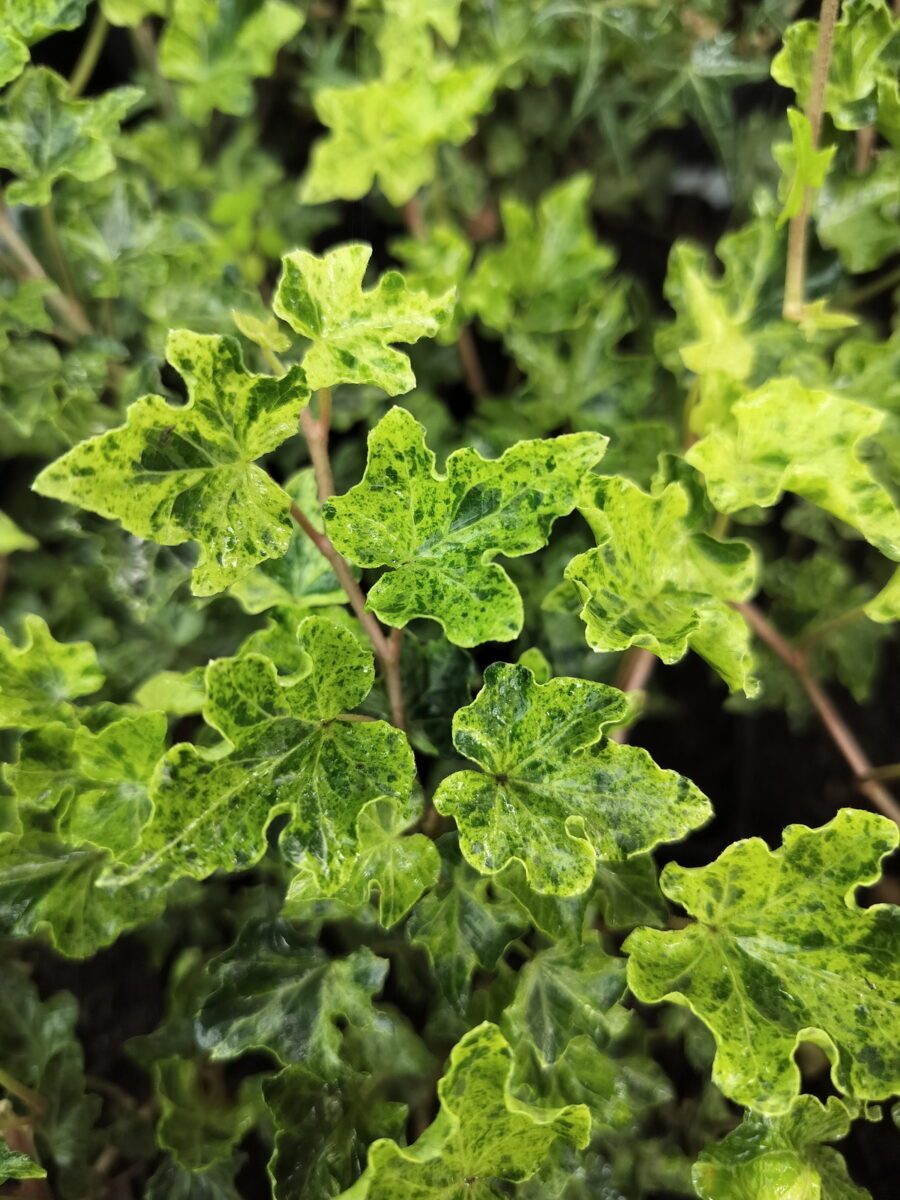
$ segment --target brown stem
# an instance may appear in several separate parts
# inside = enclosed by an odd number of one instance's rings
[[[870,168],[876,142],[876,131],[874,126],[866,126],[856,131],[854,169],[857,174],[865,174]]]
[[[335,494],[335,489],[328,447],[330,411],[330,392],[328,402],[320,406],[320,418],[314,418],[307,408],[301,412],[300,425],[308,446],[316,480],[319,502],[323,502]]]
[[[900,806],[889,792],[871,777],[873,768],[863,749],[829,697],[810,674],[805,654],[787,641],[762,612],[749,602],[733,604],[760,639],[792,670],[837,748],[851,769],[859,789],[881,813],[900,824]]]
[[[423,241],[427,236],[427,225],[421,203],[418,196],[414,196],[405,203],[402,210],[405,223],[412,236]]]
[[[802,320],[804,309],[807,249],[811,190],[806,188],[799,212],[791,220],[789,225],[787,259],[783,312],[785,319],[797,321]],[[822,0],[820,13],[819,32],[813,64],[810,92],[806,111],[811,127],[812,150],[818,149],[824,109],[824,101],[832,50],[834,30],[840,7],[840,0]]]
[[[652,652],[640,647],[632,646],[623,654],[613,681],[613,686],[624,692],[645,689],[659,659]],[[625,725],[610,732],[610,739],[623,744],[630,739],[630,726]]]
[[[0,238],[7,246],[24,270],[27,277],[34,279],[48,280],[48,275],[25,241],[17,231],[5,206],[0,203]],[[57,289],[47,294],[47,301],[56,312],[78,334],[86,336],[94,332],[92,327],[81,306],[74,300]]]
[[[400,666],[404,630],[399,628],[393,628],[388,638],[389,656],[384,665],[385,682],[392,719],[392,723],[399,728],[406,729],[406,718]]]

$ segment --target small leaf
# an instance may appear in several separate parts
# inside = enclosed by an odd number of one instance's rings
[[[491,560],[499,553],[513,558],[532,552],[546,544],[554,519],[572,511],[579,482],[602,456],[607,440],[600,435],[587,433],[516,444],[497,460],[485,460],[475,449],[463,448],[449,455],[445,475],[436,474],[434,454],[425,445],[425,431],[405,409],[392,408],[369,435],[367,468],[362,482],[343,496],[330,499],[323,508],[328,534],[337,547],[351,562],[363,567],[390,566],[368,593],[368,606],[386,623],[403,628],[413,617],[429,617],[439,622],[450,642],[467,647],[489,640],[510,641],[520,632],[523,618],[521,596],[503,569]]]
[[[62,643],[55,641],[43,619],[35,615],[28,615],[24,618],[25,642],[19,647],[0,629],[0,727],[38,728],[48,721],[59,720],[72,724],[75,719],[71,700],[96,692],[104,682],[94,648],[86,642]]]
[[[39,542],[21,529],[4,513],[0,510],[0,555],[6,555],[19,551],[30,551],[39,548]]]
[[[146,1200],[242,1200],[234,1185],[234,1178],[237,1167],[233,1161],[220,1161],[203,1171],[190,1171],[168,1158],[158,1167],[147,1183]]]
[[[253,462],[296,433],[297,416],[310,398],[301,367],[292,367],[282,379],[246,373],[236,340],[180,330],[169,333],[166,356],[188,382],[189,404],[176,408],[159,396],[145,396],[129,407],[127,424],[81,444],[43,470],[33,485],[40,494],[73,503],[120,521],[129,532],[171,546],[195,539],[202,549],[192,582],[196,595],[211,595],[246,574],[262,560],[286,553],[293,529],[289,512],[290,498]]]
[[[628,714],[626,695],[606,685],[562,677],[539,685],[525,667],[494,663],[485,673],[485,685],[472,704],[455,715],[452,730],[457,751],[483,766],[483,773],[462,770],[441,781],[433,801],[440,814],[454,817],[460,829],[460,846],[467,860],[482,873],[495,874],[515,859],[523,864],[531,887],[540,894],[575,896],[592,886],[597,858],[619,861],[666,841],[675,841],[706,822],[712,812],[708,801],[689,781],[673,772],[660,770],[644,750],[606,740],[604,731]]]
[[[12,1180],[33,1179],[41,1179],[46,1178],[46,1170],[26,1154],[21,1153],[11,1150],[5,1141],[0,1140],[0,1185]]]
[[[657,869],[650,854],[634,856],[622,862],[598,862],[597,867],[598,883],[596,897],[606,925],[613,930],[633,928],[639,925],[663,927],[667,924],[668,909],[659,887]]]
[[[872,169],[864,175],[841,176],[826,181],[816,207],[816,227],[818,235],[824,245],[837,251],[845,268],[854,273],[874,270],[900,250],[900,234],[898,230],[896,181],[900,173],[900,149],[880,151]]]
[[[193,1058],[171,1057],[155,1063],[153,1070],[154,1082],[159,1111],[156,1133],[159,1148],[171,1154],[175,1162],[193,1172],[205,1171],[217,1163],[230,1160],[235,1146],[255,1123],[259,1114],[259,1090],[252,1080],[245,1080],[235,1103],[211,1093],[204,1083],[201,1064]]]
[[[893,1014],[900,999],[896,965],[900,959],[900,909],[883,903],[862,910],[852,899],[857,887],[878,881],[881,859],[897,846],[900,835],[894,822],[874,814],[845,809],[818,830],[795,824],[785,829],[782,847],[773,852],[757,837],[732,844],[710,866],[688,869],[669,863],[660,878],[664,893],[698,919],[680,931],[637,930],[626,942],[629,984],[638,998],[649,1003],[666,999],[688,1006],[715,1035],[717,1046],[712,1079],[729,1098],[766,1116],[786,1113],[800,1088],[800,1071],[793,1057],[801,1040],[821,1045],[831,1062],[833,1082],[839,1089],[862,1100],[884,1100],[900,1088],[900,1057],[893,1031]]]
[[[435,335],[451,312],[454,298],[450,291],[439,297],[409,290],[400,272],[387,271],[372,290],[363,291],[363,280],[372,248],[362,243],[346,243],[321,257],[297,249],[282,259],[282,272],[273,302],[274,312],[300,335],[313,341],[302,362],[313,390],[342,383],[374,384],[392,396],[412,390],[416,383],[407,355],[393,348],[392,342],[407,343]]]
[[[779,185],[779,196],[784,205],[778,219],[778,226],[799,213],[809,191],[816,191],[821,188],[836,152],[836,146],[831,146],[819,151],[813,144],[810,120],[796,108],[790,108],[787,113],[791,134],[791,143],[777,143],[773,148],[773,153],[782,171],[782,178]]]

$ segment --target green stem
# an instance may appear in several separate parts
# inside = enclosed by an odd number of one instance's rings
[[[102,51],[109,28],[109,24],[102,10],[98,8],[97,13],[69,81],[70,98],[74,99],[81,95],[92,75]]]
[[[864,605],[857,605],[836,616],[814,625],[798,639],[798,646],[807,648],[817,642],[830,633],[849,624],[854,623],[865,616]]]
[[[718,512],[717,513],[710,531],[711,536],[718,539],[722,539],[726,536],[730,526],[731,520],[731,515],[726,513]]]
[[[36,1092],[19,1081],[4,1069],[0,1068],[0,1087],[26,1105],[34,1115],[39,1116],[46,1110],[45,1100]]]
[[[152,27],[147,20],[128,30],[133,52],[139,64],[152,79],[156,103],[164,117],[174,117],[178,111],[174,88],[170,82],[162,76],[159,69],[156,43]]]
[[[848,307],[855,307],[861,303],[865,302],[900,283],[900,264],[877,279],[851,293],[846,303]]]

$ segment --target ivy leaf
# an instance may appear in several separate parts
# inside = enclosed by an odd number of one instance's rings
[[[566,566],[565,577],[576,585],[583,605],[580,612],[589,645],[596,651],[618,651],[637,645],[658,655],[666,663],[679,661],[690,647],[708,661],[733,691],[743,689],[749,696],[757,690],[746,624],[728,602],[747,599],[757,587],[758,563],[752,548],[746,541],[718,541],[699,527],[686,489],[676,481],[647,493],[625,478],[617,476],[594,479],[583,490],[579,508],[593,530],[598,546],[576,557]]]
[[[324,618],[309,617],[298,627],[298,644],[310,661],[306,675],[287,686],[280,682],[274,664],[258,655],[215,661],[207,669],[206,719],[232,746],[230,754],[184,744],[173,747],[159,765],[152,793],[155,811],[137,848],[108,880],[110,885],[184,875],[202,879],[217,869],[240,870],[255,864],[265,851],[267,826],[274,815],[287,812],[290,818],[281,843],[294,863],[312,855],[330,878],[355,851],[357,814],[368,801],[382,796],[403,801],[409,797],[414,773],[413,755],[402,733],[383,722],[347,722],[336,718],[358,706],[368,693],[374,672],[371,652],[346,629]]]
[[[137,690],[134,695],[135,702],[145,709],[165,712],[176,717],[186,716],[202,712],[205,699],[205,667],[196,667],[186,672],[164,671],[150,677]]]
[[[531,887],[540,894],[575,896],[592,886],[597,859],[622,860],[662,842],[678,840],[707,821],[711,813],[709,802],[689,781],[673,772],[660,770],[644,750],[606,740],[604,731],[628,715],[628,698],[614,688],[580,679],[558,678],[539,685],[526,667],[497,663],[485,670],[485,685],[472,704],[456,713],[452,726],[456,750],[481,765],[484,772],[462,771],[443,779],[434,796],[435,809],[458,822],[462,854],[478,871],[494,875],[515,859],[523,864]]]
[[[754,505],[767,507],[777,503],[784,491],[793,491],[855,528],[887,557],[900,561],[900,512],[862,455],[865,440],[879,434],[886,414],[833,392],[806,388],[794,378],[774,379],[732,406],[733,428],[717,428],[691,447],[685,458],[704,475],[711,500],[718,511],[730,513]]]
[[[411,390],[416,384],[407,355],[395,349],[391,342],[407,343],[435,335],[452,310],[454,296],[450,291],[438,297],[410,290],[400,272],[386,271],[374,288],[364,292],[362,284],[372,251],[369,245],[357,242],[340,245],[321,257],[298,249],[282,258],[282,272],[273,302],[274,312],[300,335],[313,341],[302,362],[310,385],[314,390],[342,383],[373,384],[392,396]]]
[[[519,973],[514,1001],[504,1012],[505,1027],[509,1030],[514,1043],[523,1036],[529,1040],[544,1063],[555,1063],[574,1037],[585,1035],[597,1044],[604,1044],[610,1036],[609,1009],[620,1000],[625,989],[624,961],[608,955],[595,936],[577,945],[560,944],[539,952]]]
[[[412,290],[423,291],[434,298],[445,297],[451,292],[458,294],[466,277],[473,255],[473,247],[458,227],[447,222],[437,222],[427,228],[424,235],[394,239],[390,244],[391,253],[400,260],[405,268],[405,277]],[[441,344],[450,344],[456,341],[459,333],[460,314],[458,305],[454,305],[453,316],[447,318],[435,336]]]
[[[559,1140],[584,1148],[589,1138],[590,1119],[586,1108],[578,1106],[550,1109],[536,1107],[514,1098],[509,1091],[513,1062],[508,1044],[497,1027],[485,1022],[465,1035],[451,1053],[448,1069],[437,1087],[441,1105],[437,1118],[410,1148],[384,1138],[370,1146],[367,1168],[354,1187],[341,1195],[348,1200],[393,1200],[404,1191],[422,1198],[467,1196],[485,1198],[496,1194],[497,1180],[520,1182],[533,1176]]]
[[[622,862],[598,862],[597,867],[598,886],[596,896],[605,923],[609,928],[617,930],[644,925],[663,927],[667,924],[668,909],[659,887],[657,871],[651,854],[634,856]]]
[[[787,113],[791,134],[791,143],[779,143],[773,146],[773,154],[782,171],[782,178],[779,185],[779,197],[784,203],[777,222],[779,226],[799,213],[809,190],[816,191],[822,187],[836,151],[836,145],[819,150],[813,145],[811,124],[806,115],[794,108],[790,108]]]
[[[272,74],[278,50],[296,34],[303,25],[304,16],[297,6],[277,0],[258,0],[254,3],[221,4],[211,0],[174,0],[159,46],[159,67],[164,76],[181,84],[180,102],[184,112],[193,122],[204,123],[213,109],[242,117],[249,113],[253,99],[252,79]]]
[[[153,15],[166,16],[168,0],[100,0],[101,8],[106,19],[113,25],[123,27],[136,26],[146,17]]]
[[[476,132],[475,116],[489,107],[498,78],[495,67],[484,65],[460,67],[428,56],[419,62],[418,68],[397,78],[385,77],[348,87],[324,87],[313,94],[315,114],[330,132],[313,145],[310,167],[300,193],[302,203],[315,204],[336,199],[354,200],[363,197],[377,182],[391,204],[400,207],[435,176],[437,148],[443,143],[462,145]]]
[[[404,835],[404,831],[418,816],[417,812],[404,813],[395,801],[380,799],[368,802],[361,810],[357,822],[357,844],[355,853],[347,858],[343,871],[328,879],[309,858],[291,881],[286,899],[285,914],[302,917],[312,902],[329,899],[353,911],[365,909],[373,895],[377,896],[379,925],[389,929],[403,918],[423,893],[435,883],[441,870],[439,854],[430,838],[420,833]]]
[[[27,280],[7,279],[0,281],[0,350],[6,350],[10,343],[9,333],[25,334],[36,331],[47,332],[54,327],[46,307],[45,299],[55,288],[49,279],[33,279]]]
[[[97,691],[104,683],[94,648],[87,642],[61,643],[56,641],[42,618],[29,613],[23,621],[25,636],[23,644],[18,646],[0,629],[0,727],[35,729],[50,721],[74,722],[75,718],[71,701]]]
[[[368,605],[385,623],[402,628],[413,617],[429,617],[439,622],[451,643],[469,647],[489,640],[510,641],[520,632],[523,620],[521,596],[502,567],[491,561],[498,553],[515,558],[544,546],[555,518],[571,512],[580,480],[603,455],[607,438],[589,433],[518,443],[497,460],[487,460],[468,446],[450,454],[444,476],[435,472],[435,455],[425,446],[425,430],[406,410],[394,407],[369,434],[367,467],[362,481],[343,496],[330,499],[323,507],[328,533],[340,552],[359,567],[391,567],[368,592]]]
[[[170,1153],[175,1161],[190,1171],[203,1171],[224,1160],[229,1160],[236,1145],[256,1122],[259,1115],[259,1090],[252,1079],[245,1080],[235,1103],[215,1094],[205,1085],[200,1062],[192,1058],[170,1057],[155,1063],[153,1073],[159,1112],[156,1134],[160,1148]]]
[[[814,1196],[823,1200],[871,1200],[870,1193],[851,1182],[843,1156],[825,1143],[842,1139],[850,1131],[851,1117],[845,1104],[831,1095],[824,1104],[814,1096],[805,1094],[797,1097],[783,1116],[768,1117],[753,1113],[746,1114],[740,1126],[721,1141],[703,1149],[693,1169],[693,1183],[700,1200],[742,1200],[746,1197],[781,1196]]]
[[[235,944],[209,966],[214,989],[202,1005],[196,1021],[197,1042],[216,1060],[229,1060],[251,1050],[267,1050],[284,1065],[301,1064],[308,1075],[327,1083],[339,1078],[347,1069],[342,1059],[343,1036],[338,1021],[349,1023],[356,1030],[372,1030],[375,1016],[371,998],[383,988],[388,961],[378,958],[364,946],[339,959],[330,959],[323,950],[282,920],[271,924],[251,923],[241,932]]]
[[[7,0],[3,13],[4,24],[0,34],[0,87],[17,77],[29,61],[29,46],[57,32],[76,28],[83,23],[88,0]]]
[[[0,510],[0,556],[5,556],[18,551],[29,551],[37,549],[39,545],[38,541],[18,527],[13,520]]]
[[[111,144],[121,121],[143,94],[140,88],[126,87],[110,90],[95,99],[70,100],[68,82],[46,67],[29,68],[0,101],[0,166],[7,167],[18,179],[6,187],[6,198],[9,204],[45,205],[50,202],[53,184],[65,174],[85,182],[96,180],[114,169],[115,163]]]
[[[412,912],[407,927],[409,940],[426,952],[443,996],[458,1013],[463,1013],[468,1002],[471,978],[476,969],[492,970],[511,941],[524,931],[526,924],[516,906],[493,894],[489,882],[475,874],[461,858],[455,838],[449,835],[440,839],[438,846],[441,857],[441,876],[437,887],[422,898]]]
[[[147,1183],[146,1200],[241,1200],[234,1184],[236,1165],[233,1161],[220,1161],[203,1171],[190,1171],[167,1157],[157,1169]]]
[[[235,339],[180,331],[169,333],[166,356],[188,383],[189,403],[175,408],[159,396],[145,396],[128,408],[127,424],[82,443],[42,471],[33,486],[40,494],[75,504],[121,522],[127,532],[171,546],[195,539],[200,545],[200,556],[192,578],[195,595],[211,595],[234,582],[264,559],[283,556],[291,541],[290,499],[254,461],[296,433],[297,416],[309,399],[302,369],[294,366],[280,379],[246,373]]]
[[[862,910],[852,899],[856,888],[878,880],[881,861],[900,841],[897,825],[880,815],[845,809],[818,830],[795,824],[784,831],[782,848],[772,852],[760,838],[735,842],[707,867],[687,869],[669,863],[660,877],[664,893],[698,919],[679,931],[638,930],[627,939],[629,985],[639,999],[652,1003],[666,998],[689,1007],[710,1028],[718,1044],[712,1079],[728,1097],[769,1117],[784,1114],[799,1091],[800,1072],[793,1056],[801,1040],[821,1045],[831,1061],[833,1082],[839,1089],[862,1100],[883,1100],[900,1088],[900,1060],[891,1015],[900,997],[896,965],[900,958],[900,909],[882,903]]]
[[[5,1141],[0,1140],[0,1185],[12,1180],[33,1179],[41,1179],[46,1178],[46,1170],[26,1154],[11,1150]]]
[[[540,894],[530,886],[524,867],[515,859],[501,872],[492,880],[501,895],[508,894],[522,911],[529,923],[546,936],[560,943],[565,942],[579,944],[583,943],[586,918],[594,895],[593,888],[573,897],[562,897]]]
[[[464,307],[479,316],[487,326],[500,332],[514,331],[519,335],[530,332],[552,333],[578,327],[590,313],[598,290],[614,264],[616,255],[610,248],[598,242],[589,221],[588,202],[594,186],[594,177],[584,172],[545,192],[535,212],[514,198],[506,197],[500,206],[506,237],[504,246],[483,252],[463,292]]]
[[[898,230],[896,181],[900,172],[900,150],[885,150],[878,155],[872,170],[861,176],[854,175],[827,180],[818,201],[816,212],[816,225],[818,236],[824,245],[836,250],[847,269],[855,273],[876,269],[900,248],[900,234]]]

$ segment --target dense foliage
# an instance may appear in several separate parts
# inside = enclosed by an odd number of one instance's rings
[[[5,0],[0,13],[0,592],[0,1192],[63,1200],[462,1200],[513,1195],[525,1200],[861,1200],[894,1195],[891,1099],[900,1092],[900,908],[883,860],[897,847],[900,807],[892,795],[900,591],[900,16],[883,0],[749,0]]]

